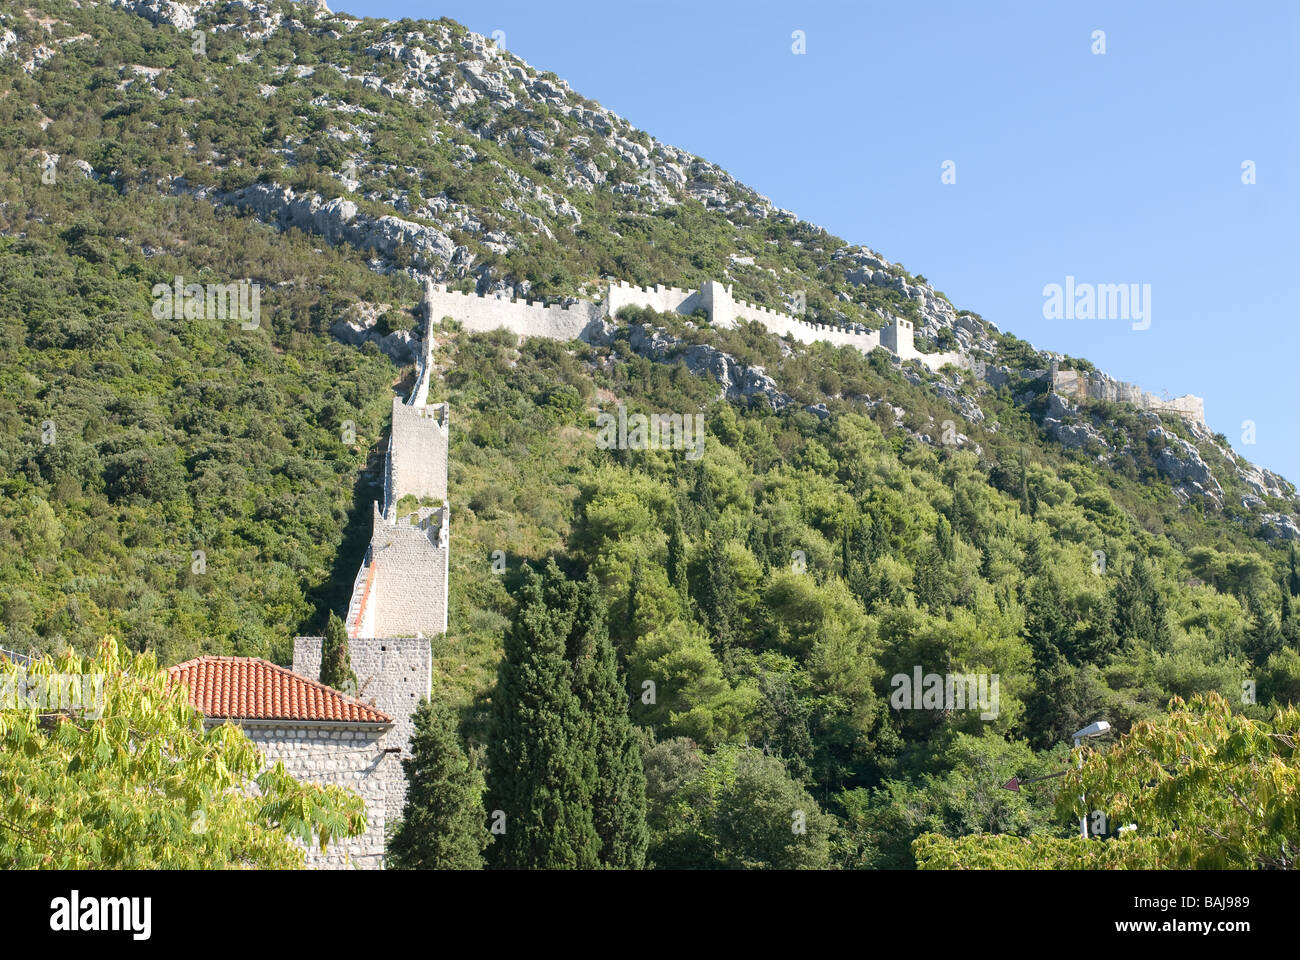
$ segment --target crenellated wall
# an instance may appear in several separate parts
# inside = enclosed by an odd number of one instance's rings
[[[448,530],[448,506],[422,507],[412,516],[384,516],[376,503],[373,513],[373,528],[369,555],[373,581],[368,602],[372,608],[369,635],[382,637],[413,636],[419,633],[430,636],[446,632],[449,555]]]
[[[535,336],[564,340],[578,339],[587,328],[603,316],[601,305],[583,301],[563,306],[489,296],[480,296],[447,290],[445,285],[428,283],[425,288],[425,315],[434,318],[435,323],[445,317],[452,317],[469,330],[483,332],[504,328],[520,336]]]
[[[449,431],[449,408],[447,404],[422,405],[418,406],[405,404],[398,398],[393,398],[390,441],[388,455],[385,511],[405,495],[442,500],[447,499],[447,478]]]
[[[633,306],[653,309],[660,313],[675,312],[685,315],[692,315],[697,309],[706,308],[699,291],[689,291],[674,287],[665,287],[658,285],[651,287],[632,286],[625,281],[608,284],[601,315],[614,318],[623,307]]]
[[[425,292],[426,314],[436,321],[448,315],[469,330],[482,331],[504,328],[520,336],[538,336],[565,340],[583,338],[589,329],[604,319],[616,317],[621,308],[633,306],[690,315],[703,308],[713,326],[732,327],[739,321],[758,322],[777,336],[789,336],[801,343],[827,342],[837,346],[850,346],[866,353],[883,346],[902,359],[915,359],[935,370],[948,363],[968,367],[968,360],[959,353],[923,354],[914,348],[911,322],[897,318],[881,331],[859,325],[848,327],[813,322],[733,298],[731,288],[713,280],[705,282],[699,291],[662,286],[640,287],[621,281],[608,283],[602,303],[582,301],[562,307],[447,291],[445,286],[427,282]]]

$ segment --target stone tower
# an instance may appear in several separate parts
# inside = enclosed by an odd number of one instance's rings
[[[350,658],[358,683],[357,697],[389,715],[394,723],[387,742],[397,750],[380,761],[392,768],[386,774],[385,817],[390,822],[402,815],[406,790],[399,760],[408,755],[413,713],[421,698],[431,697],[432,649],[428,638],[448,631],[449,515],[447,488],[449,405],[426,402],[433,371],[432,313],[427,288],[424,306],[426,324],[414,388],[405,402],[394,398],[382,502],[372,504],[372,538],[355,580],[346,618]],[[294,671],[316,680],[320,674],[322,637],[298,637],[294,647]]]
[[[892,352],[901,359],[908,359],[918,355],[914,345],[914,330],[912,321],[899,317],[895,317],[892,323],[881,330],[880,339],[881,345]]]

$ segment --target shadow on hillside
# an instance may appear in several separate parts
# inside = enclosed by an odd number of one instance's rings
[[[331,611],[345,618],[354,581],[370,541],[372,529],[372,504],[382,499],[385,452],[390,434],[386,431],[368,450],[365,470],[357,473],[341,542],[326,579],[307,590],[304,597],[316,612],[299,624],[298,635],[323,635]]]

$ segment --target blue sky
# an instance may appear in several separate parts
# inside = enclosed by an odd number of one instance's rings
[[[664,0],[646,4],[516,0],[337,0],[337,10],[392,19],[450,17],[482,34],[504,30],[508,49],[664,141],[706,157],[772,200],[852,243],[863,243],[928,279],[955,303],[1044,348],[1090,359],[1106,372],[1156,393],[1203,395],[1209,423],[1243,455],[1300,483],[1300,392],[1295,375],[1300,343],[1292,285],[1300,272],[1300,3],[1132,3],[723,2]],[[1069,276],[1080,282],[1151,284],[1151,328],[1135,331],[1128,320],[1045,320],[1043,287]],[[956,183],[941,182],[944,161],[955,163]],[[806,54],[792,53],[795,30],[804,31]],[[1095,30],[1105,31],[1105,54],[1093,53]],[[1246,160],[1255,164],[1255,184],[1241,182]],[[1255,423],[1255,444],[1242,442],[1246,420]]]

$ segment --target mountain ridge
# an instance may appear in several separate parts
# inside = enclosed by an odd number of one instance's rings
[[[954,347],[977,368],[997,367],[1000,328],[971,311],[959,310],[923,277],[917,277],[864,245],[838,242],[827,231],[780,207],[705,159],[660,141],[576,92],[555,74],[537,69],[455,22],[358,19],[316,3],[252,3],[245,0],[210,0],[194,5],[163,0],[113,0],[112,5],[158,26],[262,42],[280,33],[319,33],[334,39],[359,38],[352,46],[366,58],[339,69],[342,76],[393,100],[438,107],[451,127],[500,148],[520,140],[540,175],[530,177],[462,142],[453,150],[469,164],[488,162],[509,181],[510,194],[498,204],[528,234],[554,242],[558,230],[580,234],[583,214],[557,187],[591,196],[604,193],[635,200],[650,215],[694,200],[738,230],[756,220],[788,223],[791,247],[811,249],[813,275],[836,274],[830,296],[809,298],[804,271],[797,289],[785,284],[791,267],[763,266],[763,249],[729,249],[720,276],[750,290],[755,303],[783,311],[805,306],[811,318],[836,325],[891,323],[899,315],[915,320],[922,348]],[[378,266],[471,288],[478,293],[570,301],[585,294],[595,278],[538,283],[493,261],[525,243],[502,223],[497,230],[469,205],[444,192],[430,199],[398,189],[359,191],[368,163],[364,153],[348,154],[330,172],[334,197],[265,180],[226,190],[218,183],[192,185],[184,175],[173,177],[166,188],[251,211],[261,219],[378,252],[388,263]],[[1086,362],[1035,349],[1042,363],[1021,370],[1079,366],[1074,383],[1062,384],[1050,373],[1050,391],[1062,397],[1044,423],[1049,435],[1068,445],[1096,445],[1099,434],[1072,409],[1080,398],[1135,400],[1147,410],[1158,409],[1150,394],[1106,376]],[[1192,441],[1213,443],[1250,490],[1240,503],[1258,514],[1264,530],[1285,538],[1300,538],[1299,503],[1266,511],[1263,496],[1293,501],[1294,485],[1243,459],[1207,430],[1195,430]],[[1221,503],[1223,483],[1185,450],[1164,456],[1164,473],[1181,495],[1209,495],[1210,503]],[[363,129],[341,118],[364,116],[366,108],[320,95],[311,102],[335,113],[328,137],[336,144],[364,142]],[[157,95],[162,68],[131,65],[123,88],[144,84]],[[32,46],[31,73],[56,54],[53,48],[23,37]],[[114,180],[120,172],[75,160],[81,175]],[[494,114],[515,110],[528,114],[521,131],[501,125]],[[9,26],[0,42],[0,56],[19,56],[19,37]],[[643,275],[621,279],[682,285],[692,277]],[[579,129],[565,144],[554,112]],[[315,66],[301,63],[292,69],[295,81],[313,77]],[[263,85],[262,96],[272,96],[279,87]],[[429,136],[436,144],[444,134],[440,127]],[[296,144],[284,153],[299,162]],[[283,82],[291,67],[276,67]],[[1179,398],[1196,408],[1199,397]]]

